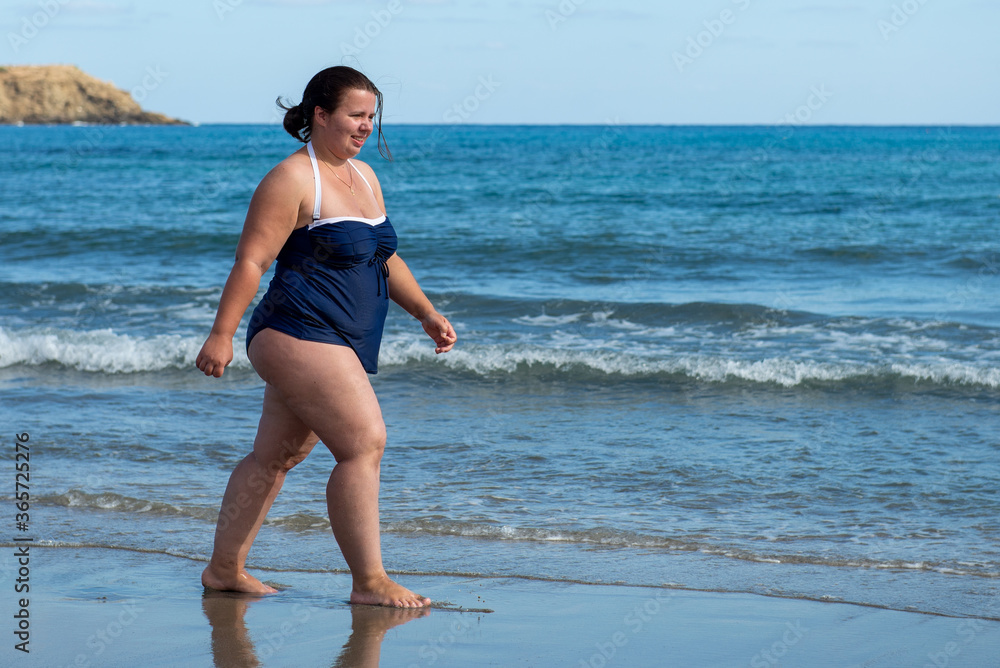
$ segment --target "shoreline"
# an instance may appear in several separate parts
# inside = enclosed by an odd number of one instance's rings
[[[801,594],[788,594],[734,589],[686,586],[677,584],[658,585],[622,582],[603,582],[580,579],[520,574],[495,574],[464,571],[440,571],[404,570],[388,568],[386,572],[394,578],[449,578],[462,580],[493,581],[519,581],[568,586],[575,585],[600,588],[608,587],[626,589],[728,595],[744,595],[789,601],[798,601],[822,604],[840,604],[885,611],[961,620],[965,619],[1000,622],[1000,608],[995,616],[975,614],[965,615],[933,610],[906,609],[883,604]],[[89,551],[104,550],[180,560],[207,566],[208,558],[163,552],[162,550],[120,546],[112,547],[101,545],[62,544],[58,545],[32,544],[32,550],[66,550]],[[283,574],[300,575],[306,577],[348,576],[350,571],[345,568],[324,570],[279,568],[251,563],[248,568],[255,573],[261,573],[260,579],[279,583]],[[0,542],[0,550],[16,549],[16,544]],[[483,610],[466,609],[482,612]]]
[[[1000,622],[771,596],[604,584],[598,585],[509,577],[405,574],[398,580],[435,600],[431,610],[409,611],[349,605],[350,577],[345,573],[311,573],[261,570],[264,579],[282,590],[266,598],[205,591],[197,579],[202,565],[196,559],[106,548],[63,548],[32,551],[30,665],[199,665],[392,666],[539,665],[599,666],[708,665],[917,665],[982,666],[994,659],[1000,646]],[[2,655],[18,655],[10,638]],[[8,593],[5,606],[17,604]]]
[[[932,570],[883,567],[841,567],[811,563],[744,560],[708,552],[611,548],[560,541],[486,540],[472,536],[413,535],[384,527],[382,539],[389,573],[403,577],[435,577],[534,582],[556,586],[618,587],[716,594],[747,594],[782,600],[845,604],[872,609],[931,615],[945,618],[998,620],[995,579],[955,575]],[[59,504],[41,503],[36,509],[38,526],[74,527],[71,535],[34,544],[36,553],[80,553],[82,560],[105,549],[126,558],[179,559],[202,567],[207,561],[206,546],[211,544],[211,532],[201,507],[173,507],[167,499],[154,508],[145,500],[103,495],[94,500],[102,506],[76,505],[71,498]],[[328,527],[291,528],[278,512],[256,541],[248,567],[262,579],[290,575],[308,577],[347,573],[339,556],[330,552],[334,547]],[[286,501],[301,510],[312,501],[300,498],[299,491],[311,489],[312,470],[307,467],[288,485]],[[132,531],[143,537],[122,535],[113,541],[107,527],[132,523]],[[0,540],[0,551],[14,549],[14,543]]]

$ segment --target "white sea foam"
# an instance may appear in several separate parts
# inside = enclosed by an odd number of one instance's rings
[[[410,334],[386,336],[380,357],[380,369],[419,364],[435,364],[478,375],[516,374],[533,371],[561,374],[594,374],[638,378],[676,375],[706,382],[720,383],[739,381],[794,387],[805,383],[897,378],[925,383],[1000,388],[1000,370],[986,353],[980,362],[934,355],[926,358],[897,354],[875,362],[837,354],[829,349],[800,352],[735,343],[717,342],[703,353],[691,354],[688,346],[676,341],[620,341],[588,342],[566,333],[539,345],[527,337],[508,343],[471,343],[459,346],[447,355],[437,356],[426,342]],[[0,368],[18,365],[34,366],[56,364],[81,371],[117,374],[192,368],[202,342],[201,337],[174,335],[135,336],[106,329],[85,331],[49,330],[13,330],[0,328]],[[241,341],[235,341],[233,368],[250,368]]]
[[[1000,388],[1000,369],[952,360],[942,359],[935,362],[876,364],[844,362],[824,362],[775,357],[753,360],[711,355],[685,355],[666,359],[615,351],[569,350],[527,345],[523,346],[479,345],[473,344],[453,351],[437,361],[451,368],[486,375],[501,373],[513,374],[520,370],[534,368],[558,371],[587,371],[630,377],[665,375],[681,375],[708,382],[739,380],[793,387],[810,381],[831,382],[896,375],[902,378],[943,384],[982,385],[992,388]],[[423,344],[398,342],[385,346],[381,359],[383,365],[399,365],[433,360],[434,356]]]
[[[536,316],[523,316],[513,319],[516,323],[539,326],[550,326],[552,327],[574,323],[587,315],[583,313],[575,313],[559,316],[552,316],[544,314]]]
[[[202,342],[194,338],[177,335],[159,335],[146,338],[116,333],[110,329],[82,331],[50,330],[23,331],[13,332],[0,327],[0,368],[21,365],[35,366],[52,363],[83,371],[109,373],[128,373],[156,371],[172,368],[186,368],[193,365]],[[245,354],[240,346],[234,345],[234,366],[250,366]]]

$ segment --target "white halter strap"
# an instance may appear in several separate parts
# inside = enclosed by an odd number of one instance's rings
[[[308,141],[307,148],[313,169],[315,186],[314,207],[312,218],[314,223],[320,219],[321,197],[321,181],[318,161],[311,141]],[[365,183],[374,196],[374,190],[366,178],[348,158],[347,162],[349,165]]]
[[[307,147],[313,169],[315,186],[314,207],[312,218],[313,222],[320,220],[321,196],[321,181],[318,163],[313,146],[311,141],[307,143]]]

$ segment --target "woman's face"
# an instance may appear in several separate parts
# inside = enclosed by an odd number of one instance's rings
[[[345,93],[340,104],[332,113],[322,112],[320,117],[326,131],[325,144],[338,158],[349,158],[358,154],[366,139],[373,133],[376,103],[376,95],[370,91],[359,89],[349,89]]]

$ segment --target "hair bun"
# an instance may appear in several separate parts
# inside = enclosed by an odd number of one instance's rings
[[[279,107],[286,110],[283,122],[284,129],[291,135],[302,142],[307,142],[309,138],[307,133],[303,135],[302,131],[307,128],[308,123],[301,104],[290,106],[285,106],[280,97],[275,101]]]

